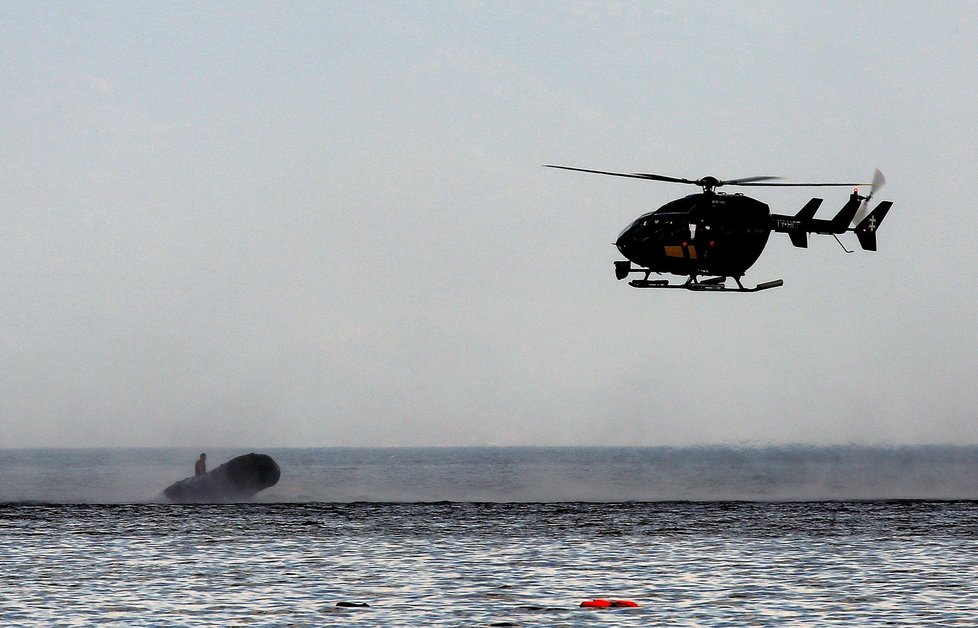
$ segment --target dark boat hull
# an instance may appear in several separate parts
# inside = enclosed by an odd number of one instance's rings
[[[280,477],[280,468],[269,455],[250,453],[232,459],[205,474],[184,479],[173,484],[163,491],[164,495],[173,502],[188,503],[221,503],[248,500],[258,492],[276,484]]]

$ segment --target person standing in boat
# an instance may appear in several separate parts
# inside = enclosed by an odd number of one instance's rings
[[[195,463],[195,476],[198,476],[206,474],[206,454],[201,452],[200,456]]]

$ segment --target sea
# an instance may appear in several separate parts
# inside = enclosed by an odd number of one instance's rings
[[[0,449],[0,626],[779,626],[978,625],[978,446],[886,447],[834,447],[550,448],[374,448],[252,449],[273,456],[283,471],[279,483],[242,504],[169,504],[160,491],[191,473],[199,451],[184,449]],[[211,467],[250,450],[206,450]],[[636,606],[592,608],[580,604],[595,599],[632,601]]]

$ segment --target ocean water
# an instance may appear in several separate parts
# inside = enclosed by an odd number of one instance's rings
[[[348,449],[266,450],[282,467],[282,481],[247,504],[170,505],[158,496],[164,486],[189,474],[198,452],[185,450],[0,450],[0,625],[485,626],[809,625],[976,625],[978,612],[978,448],[629,449]],[[586,609],[579,603],[594,598],[634,600],[638,608]],[[207,451],[212,466],[246,451]]]

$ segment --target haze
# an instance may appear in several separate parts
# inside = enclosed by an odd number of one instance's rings
[[[484,3],[73,3],[7,2],[0,6],[0,186],[0,426],[0,447],[215,446],[861,444],[978,443],[978,291],[975,286],[978,5],[964,2]],[[776,233],[745,283],[784,278],[785,287],[753,295],[634,290],[613,278],[614,238],[631,220],[695,188],[544,169],[544,163],[687,177],[778,175],[793,180],[868,180],[877,166],[889,180],[877,197],[895,202],[879,233],[879,251],[846,254],[832,238],[814,236],[807,250]],[[829,217],[846,201],[847,189],[751,189],[777,213],[795,213],[812,195],[825,198],[818,217]]]

